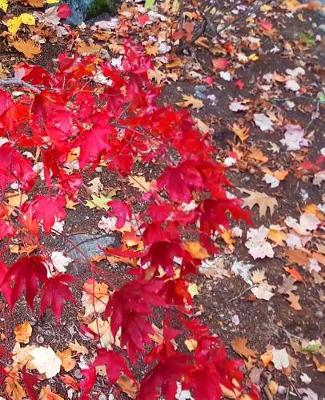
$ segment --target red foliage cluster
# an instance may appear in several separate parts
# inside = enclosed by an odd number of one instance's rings
[[[8,216],[4,200],[0,205],[0,238],[3,246],[11,236],[37,248],[34,255],[19,258],[12,266],[1,265],[1,290],[11,308],[24,293],[29,306],[33,309],[35,297],[40,294],[40,313],[51,307],[59,322],[64,301],[75,301],[69,286],[76,279],[70,275],[57,273],[49,277],[46,271],[47,256],[41,243],[42,234],[49,235],[54,223],[64,219],[66,199],[76,200],[80,194],[84,177],[101,163],[105,163],[107,169],[125,177],[131,174],[135,163],[146,165],[150,162],[158,163],[162,171],[154,186],[142,196],[142,212],[136,216],[138,227],[133,233],[143,241],[145,249],[106,249],[108,255],[136,258],[138,267],[130,270],[130,280],[112,294],[106,308],[105,315],[110,318],[113,336],[120,335],[121,351],[99,349],[95,359],[88,369],[83,371],[85,379],[81,383],[82,399],[88,399],[96,379],[95,366],[105,365],[109,383],[114,384],[122,374],[134,379],[126,359],[133,363],[142,358],[152,367],[139,384],[138,400],[174,399],[179,385],[189,390],[196,399],[219,399],[224,390],[231,390],[238,398],[246,391],[241,362],[230,360],[222,343],[192,317],[188,278],[197,272],[200,260],[184,243],[184,232],[190,232],[198,238],[202,247],[212,256],[217,250],[211,237],[213,233],[228,225],[228,218],[250,220],[236,199],[230,199],[226,192],[229,183],[224,174],[224,167],[215,161],[214,149],[208,136],[198,131],[188,112],[175,110],[170,106],[157,105],[160,89],[153,85],[146,75],[151,63],[139,47],[126,42],[122,67],[117,69],[93,56],[84,58],[60,56],[57,70],[52,75],[41,67],[24,64],[17,65],[15,76],[39,89],[34,91],[27,88],[25,94],[15,99],[4,90],[0,90],[0,189],[3,195],[11,184],[18,185],[20,192],[29,194],[29,199]],[[108,202],[110,209],[108,214],[117,218],[116,227],[120,230],[134,215],[132,204],[119,200]],[[180,335],[195,342],[193,352],[178,351],[175,340]],[[79,170],[70,171],[66,165],[71,149],[79,148]],[[158,342],[151,339],[155,333],[151,318],[159,319],[162,314],[162,336]],[[40,173],[25,154],[37,151],[43,168]],[[23,381],[28,376],[30,398],[35,398],[33,387],[37,381],[23,370]],[[248,390],[251,399],[259,398],[256,389],[251,386]],[[40,186],[42,194],[34,195]],[[177,330],[171,321],[178,321]]]

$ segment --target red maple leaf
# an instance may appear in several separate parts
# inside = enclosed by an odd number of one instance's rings
[[[32,400],[37,400],[38,398],[37,392],[34,387],[40,380],[40,378],[36,375],[31,374],[26,371],[26,366],[24,366],[22,370],[22,379],[24,386],[25,389],[29,399]]]
[[[26,301],[33,311],[34,305],[34,299],[37,294],[39,287],[39,283],[47,281],[47,271],[42,257],[38,256],[27,256],[16,261],[9,269],[3,279],[1,286],[2,289],[6,284],[10,284],[11,292],[10,294],[9,305],[11,309],[23,293],[25,292]]]
[[[151,342],[147,334],[153,333],[153,328],[149,319],[152,313],[152,306],[164,306],[164,301],[158,293],[164,283],[158,279],[147,281],[140,278],[128,282],[118,290],[114,292],[106,307],[105,315],[111,317],[111,330],[114,338],[121,327],[121,347],[126,346],[131,360],[135,360],[136,353],[143,351],[145,343]]]
[[[9,304],[10,300],[11,292],[11,287],[9,282],[4,282],[4,278],[6,275],[8,271],[8,267],[0,260],[0,291],[3,295]]]
[[[99,349],[96,357],[92,365],[95,367],[102,366],[106,366],[106,374],[110,384],[114,384],[122,374],[127,376],[133,380],[135,380],[133,375],[127,366],[124,358],[119,354],[114,351],[110,350],[103,349]]]
[[[76,280],[72,275],[68,274],[60,274],[46,280],[44,285],[41,290],[40,310],[39,311],[40,315],[42,315],[47,307],[51,307],[52,311],[55,316],[58,323],[59,323],[62,314],[63,306],[65,301],[69,301],[75,303],[76,301],[72,294],[70,289],[68,285]]]
[[[12,184],[13,182],[17,181],[22,189],[27,191],[31,189],[33,185],[35,177],[31,162],[24,157],[8,143],[6,143],[0,147],[0,190],[4,191],[8,185]]]
[[[96,370],[94,366],[90,367],[81,371],[81,372],[84,377],[84,379],[80,381],[79,385],[82,390],[81,397],[80,395],[80,400],[90,400],[90,399],[89,395],[96,381]]]
[[[58,8],[57,12],[58,16],[62,19],[65,19],[69,17],[72,13],[72,11],[68,4],[64,3],[62,3]]]
[[[108,202],[108,206],[110,206],[112,210],[112,211],[108,213],[111,216],[113,216],[117,218],[116,227],[118,229],[122,228],[125,224],[126,220],[130,218],[132,213],[131,206],[125,202],[118,200],[112,200]]]
[[[54,224],[56,220],[63,220],[66,214],[64,208],[65,204],[65,200],[63,196],[52,197],[50,196],[37,195],[31,203],[24,205],[24,207],[31,210],[33,218],[34,218],[43,225],[44,231],[47,235],[51,233],[51,229]]]
[[[203,184],[202,177],[198,170],[195,167],[191,161],[186,161],[175,167],[170,167],[166,168],[162,176],[158,179],[157,184],[159,189],[165,188],[168,194],[173,201],[183,202],[188,203],[192,200],[192,190],[197,189],[203,189]]]
[[[103,155],[107,154],[111,147],[109,143],[109,135],[117,135],[115,129],[106,125],[95,125],[91,130],[83,131],[77,139],[76,144],[78,146],[80,146],[80,153],[79,162],[80,168],[84,167],[88,164],[98,164],[100,160]]]

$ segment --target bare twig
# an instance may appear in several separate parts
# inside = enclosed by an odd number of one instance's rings
[[[17,86],[21,86],[25,87],[30,90],[38,94],[41,93],[41,89],[38,87],[34,85],[28,83],[24,81],[17,78],[9,78],[7,79],[0,79],[0,86],[8,86],[12,85]]]
[[[228,301],[228,303],[232,302],[237,299],[241,297],[250,290],[255,287],[257,287],[257,285],[254,285],[250,286],[244,290],[236,296],[232,298]]]

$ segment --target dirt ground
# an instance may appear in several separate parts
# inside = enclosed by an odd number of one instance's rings
[[[22,35],[29,36],[32,32],[40,37],[48,35],[49,39],[41,44],[42,52],[29,61],[52,70],[58,53],[79,51],[80,55],[106,51],[109,57],[118,57],[118,46],[127,35],[142,43],[153,57],[156,69],[154,77],[163,87],[162,101],[175,104],[184,101],[183,95],[190,95],[202,101],[202,106],[192,109],[192,115],[209,128],[221,160],[230,163],[228,175],[234,186],[233,194],[246,197],[238,188],[267,194],[278,201],[273,213],[269,210],[261,217],[257,205],[252,210],[254,228],[276,226],[272,231],[282,231],[287,235],[295,231],[285,223],[288,216],[299,220],[307,206],[316,213],[319,220],[318,228],[308,234],[309,239],[304,248],[309,255],[317,253],[317,268],[313,270],[300,261],[299,254],[288,255],[289,246],[287,240],[268,239],[274,250],[274,256],[255,260],[245,247],[247,227],[240,225],[241,235],[219,241],[224,249],[213,267],[203,271],[197,282],[199,293],[195,298],[197,314],[225,343],[233,356],[237,356],[232,341],[239,338],[247,339],[247,346],[255,352],[255,357],[248,358],[241,354],[247,365],[247,375],[261,387],[261,399],[294,399],[321,400],[325,398],[324,371],[324,349],[311,353],[298,350],[300,341],[323,341],[325,332],[323,275],[324,261],[324,195],[322,182],[315,184],[315,175],[324,168],[324,97],[320,97],[324,75],[324,20],[319,10],[310,8],[290,8],[286,2],[262,2],[258,8],[255,1],[230,2],[224,1],[216,2],[214,15],[204,13],[205,3],[185,1],[184,18],[189,37],[199,32],[197,39],[178,42],[174,34],[181,17],[168,7],[158,9],[168,20],[152,15],[153,23],[144,23],[138,20],[140,3],[126,3],[119,12],[117,24],[103,41],[92,23],[82,28],[76,28],[74,36],[53,38],[53,27],[23,28]],[[96,341],[88,339],[77,327],[78,307],[65,307],[62,326],[56,327],[51,315],[39,319],[30,313],[24,303],[19,303],[10,319],[3,317],[0,327],[7,338],[5,347],[9,353],[14,345],[13,327],[27,319],[33,326],[33,342],[62,350],[73,339],[91,349],[95,349]],[[69,211],[65,227],[67,235],[83,233],[102,234],[98,225],[102,212],[90,210],[82,205],[75,211]],[[249,266],[249,276],[255,271],[264,271],[266,282],[272,286],[273,296],[268,300],[254,296],[249,283],[232,268],[236,261]],[[24,56],[8,45],[6,35],[0,37],[0,68],[9,78],[14,64],[24,60]],[[270,347],[285,349],[290,356],[290,371],[280,371],[270,364],[266,365],[261,357]],[[309,144],[290,151],[281,141],[288,123],[304,128],[304,136]],[[282,290],[290,275],[288,268],[298,271],[299,279],[294,281],[294,295],[299,304],[288,301],[291,291]],[[272,120],[273,128],[263,132],[254,121],[256,112],[266,115]],[[119,284],[125,279],[124,267],[112,265],[107,271],[108,276]],[[300,85],[298,91],[286,87],[290,69],[303,68],[304,73],[291,79]],[[67,387],[55,377],[48,382],[56,392],[67,398]],[[67,269],[83,279],[88,277],[87,270],[80,261]],[[67,243],[54,237],[47,244],[54,250],[66,250]],[[234,124],[249,128],[248,137],[243,141],[234,132]],[[14,15],[33,10],[17,2],[9,11]],[[151,42],[150,36],[160,39],[169,49],[159,51]],[[273,188],[265,180],[266,174],[279,177],[277,186]],[[243,105],[243,109],[235,112],[230,108],[234,101]],[[215,59],[227,59],[228,65],[224,70]],[[94,393],[109,395],[98,383]],[[79,367],[70,372],[77,380],[81,377]],[[308,159],[315,168],[300,167]],[[123,192],[126,197],[132,195],[132,187]],[[244,18],[237,20],[241,12],[247,12]],[[112,177],[105,177],[113,188]],[[150,172],[149,178],[154,178],[154,173]]]

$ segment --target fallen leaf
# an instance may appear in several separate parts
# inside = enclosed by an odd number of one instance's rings
[[[52,392],[49,386],[47,386],[42,388],[39,396],[39,400],[64,400],[62,397],[57,394],[53,392]]]
[[[190,107],[194,109],[201,109],[204,105],[205,104],[201,101],[203,100],[198,99],[191,95],[183,95],[183,101],[181,102],[176,103],[178,106],[183,107]]]
[[[61,352],[57,350],[56,355],[60,358],[63,369],[67,372],[73,370],[76,365],[76,361],[75,360],[72,356],[72,352],[71,348],[68,348]]]
[[[281,370],[289,367],[289,356],[285,348],[283,348],[279,350],[275,348],[273,348],[272,351],[272,361],[276,369]]]
[[[0,9],[4,12],[6,13],[8,8],[8,0],[0,0]]]
[[[242,142],[246,141],[249,137],[250,128],[248,127],[238,125],[240,124],[234,123],[231,127],[232,132],[238,137],[241,141]]]
[[[299,295],[295,295],[294,293],[290,292],[288,295],[287,299],[289,302],[291,307],[297,311],[303,310],[299,302],[300,298]]]
[[[249,194],[249,197],[243,198],[244,207],[248,207],[251,209],[256,205],[258,205],[259,209],[259,214],[260,218],[265,216],[268,209],[270,210],[271,217],[274,211],[274,207],[278,205],[276,198],[267,195],[267,194],[260,192],[255,191],[251,191],[244,189],[240,189],[243,193]]]
[[[74,342],[70,342],[69,345],[69,347],[70,349],[78,354],[87,355],[89,352],[87,348],[85,346],[81,345],[75,340]]]
[[[57,356],[51,347],[37,347],[32,349],[30,353],[32,357],[31,363],[35,369],[37,369],[39,373],[44,374],[48,380],[56,375],[60,372],[61,362],[60,358]]]
[[[26,394],[24,389],[19,382],[19,375],[15,371],[11,371],[9,375],[5,378],[4,383],[5,381],[5,391],[11,400],[21,400],[26,398]]]
[[[19,40],[12,42],[13,47],[18,51],[24,54],[24,56],[28,58],[32,58],[36,55],[40,54],[41,53],[41,49],[33,40],[29,39],[25,40],[27,41]]]
[[[262,282],[260,285],[251,289],[252,293],[254,294],[257,299],[262,299],[268,301],[274,296],[274,294],[271,290],[275,287],[271,285],[270,285],[266,282]]]
[[[128,178],[129,184],[134,187],[141,191],[141,192],[145,192],[150,191],[150,190],[152,183],[151,181],[147,181],[144,176],[138,175],[130,175]]]
[[[131,399],[135,399],[139,390],[139,388],[136,382],[127,376],[125,375],[121,375],[118,379],[116,383],[120,387],[122,391],[128,395]]]
[[[258,126],[263,132],[266,131],[273,131],[273,124],[270,118],[265,115],[266,114],[259,113],[255,113],[254,116],[254,121],[257,127]]]
[[[207,251],[201,244],[199,241],[188,241],[183,243],[183,248],[194,258],[199,260],[203,260],[209,257],[209,253]]]
[[[32,334],[32,327],[28,321],[25,321],[25,322],[16,326],[14,330],[15,336],[15,340],[19,343],[29,344],[29,340]]]
[[[248,359],[249,358],[256,358],[256,352],[247,346],[248,339],[239,337],[231,341],[231,345],[234,351],[241,356],[243,356]]]

